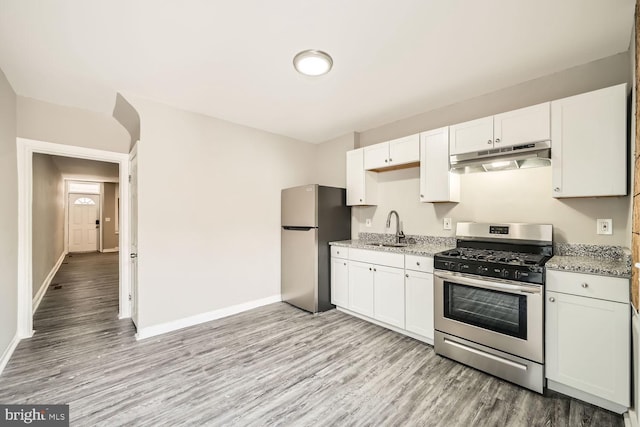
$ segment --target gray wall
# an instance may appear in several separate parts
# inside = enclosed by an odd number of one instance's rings
[[[455,224],[452,231],[442,230],[443,217],[451,217],[454,223],[461,221],[549,222],[554,225],[554,238],[559,242],[605,244],[630,246],[631,226],[631,197],[565,199],[551,198],[551,168],[463,175],[461,179],[461,203],[419,203],[419,170],[415,168],[406,170],[378,173],[380,203],[375,207],[360,207],[352,209],[354,221],[353,234],[360,232],[394,232],[385,228],[386,214],[393,209],[397,210],[403,220],[405,233],[450,236],[455,235]],[[360,142],[363,146],[402,136],[559,98],[631,81],[630,53],[623,53],[453,105],[360,133]],[[610,236],[596,235],[596,218],[613,218],[614,234]],[[372,228],[365,227],[366,218],[372,219]]]
[[[63,106],[29,98],[18,97],[17,106],[17,133],[19,137],[63,144],[124,153],[129,153],[131,137],[125,128],[110,115],[90,111],[82,109]]]
[[[346,185],[346,151],[354,149],[358,139],[358,134],[354,132],[350,133],[323,143],[316,146],[315,160],[316,164],[315,178],[314,182],[321,185],[331,186],[344,188]]]
[[[128,99],[141,116],[141,138],[138,146],[138,325],[144,328],[252,301],[280,296],[280,197],[281,189],[313,182],[315,177],[314,145],[145,100]]]
[[[119,237],[116,233],[115,227],[117,197],[116,190],[117,184],[105,182],[103,185],[104,190],[103,198],[102,219],[101,219],[103,235],[103,249],[113,249],[119,246]],[[110,221],[106,221],[106,217],[110,219]]]
[[[32,211],[32,276],[33,284],[32,291],[34,297],[43,285],[45,280],[64,252],[64,182],[61,174],[50,155],[34,153],[33,158],[33,188]]]
[[[536,79],[441,108],[423,113],[379,127],[359,132],[360,147],[395,138],[462,122],[573,95],[626,82],[631,83],[631,56],[629,52],[625,52]]]
[[[0,194],[2,198],[0,205],[0,323],[0,355],[4,354],[17,331],[17,264],[18,242],[18,209],[16,132],[16,95],[1,69],[0,71]]]

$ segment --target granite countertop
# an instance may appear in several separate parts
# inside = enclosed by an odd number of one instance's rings
[[[433,257],[436,253],[451,249],[455,247],[455,244],[450,244],[434,242],[433,243],[419,242],[415,244],[410,244],[405,247],[392,247],[378,246],[370,245],[371,241],[358,239],[356,240],[349,240],[330,242],[330,245],[337,246],[361,249],[380,251],[403,254],[417,255]]]
[[[546,269],[564,271],[601,275],[615,277],[631,277],[631,258],[630,251],[626,248],[618,246],[589,245],[581,244],[558,244],[555,248],[556,255],[549,260],[545,265]]]
[[[630,277],[632,265],[630,249],[619,246],[558,243],[554,245],[554,255],[545,265],[548,270],[555,270],[618,277]],[[403,254],[421,255],[431,257],[435,254],[456,247],[456,240],[452,237],[424,236],[406,236],[408,241],[416,242],[405,247],[389,247],[372,245],[371,242],[393,242],[394,236],[390,234],[368,233],[359,233],[359,239],[330,242],[330,245]]]

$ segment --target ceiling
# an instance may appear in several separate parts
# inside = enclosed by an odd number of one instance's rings
[[[0,0],[0,65],[18,95],[111,114],[117,91],[310,142],[320,142],[354,131],[361,131],[624,51],[630,46],[635,0],[487,0],[481,1],[445,0],[329,0],[317,1],[283,0],[270,1],[258,0],[225,1],[215,0],[116,0],[110,1],[60,0],[48,2],[33,0]],[[322,49],[333,56],[334,67],[330,74],[316,79],[296,74],[292,65],[293,55],[304,49]]]
[[[116,163],[103,162],[83,159],[52,155],[51,158],[62,175],[66,178],[72,178],[84,180],[88,179],[97,181],[112,182],[119,182],[119,165]]]

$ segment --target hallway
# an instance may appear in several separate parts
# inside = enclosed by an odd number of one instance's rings
[[[136,426],[191,425],[254,426],[277,425],[316,426],[320,425],[571,426],[623,426],[622,417],[556,393],[538,394],[435,355],[431,346],[334,310],[312,316],[281,302],[141,341],[135,340],[135,329],[130,319],[118,320],[118,253],[68,255],[35,316],[35,336],[21,342],[0,378],[0,403],[70,404],[71,426]]]
[[[105,370],[109,368],[107,359],[122,363],[120,358],[114,359],[107,356],[118,351],[126,344],[135,344],[135,329],[130,319],[118,320],[118,253],[88,253],[67,255],[34,316],[34,336],[21,341],[0,378],[0,403],[71,403],[73,417],[75,408],[73,403],[104,388]]]

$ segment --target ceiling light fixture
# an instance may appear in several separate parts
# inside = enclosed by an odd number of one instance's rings
[[[331,70],[333,63],[331,56],[324,52],[319,50],[306,50],[298,53],[293,60],[293,64],[296,70],[300,73],[309,76],[318,76],[326,74]]]

